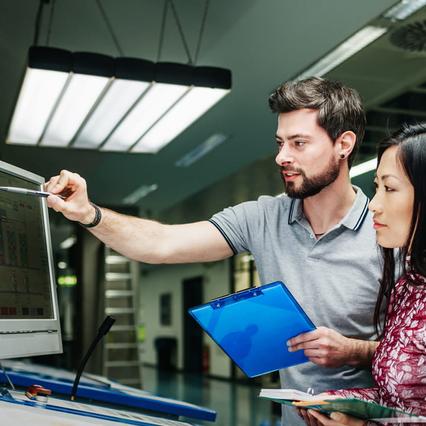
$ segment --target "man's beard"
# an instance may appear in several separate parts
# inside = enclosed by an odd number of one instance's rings
[[[307,177],[303,170],[285,167],[280,167],[280,173],[285,186],[285,191],[288,196],[292,198],[304,199],[316,195],[326,187],[335,181],[339,174],[339,163],[332,158],[326,171],[313,177]],[[302,184],[296,189],[294,182],[286,182],[284,176],[284,171],[299,173],[303,180]]]

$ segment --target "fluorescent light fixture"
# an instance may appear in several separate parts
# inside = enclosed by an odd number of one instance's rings
[[[90,149],[95,149],[101,145],[105,140],[123,116],[144,92],[148,88],[149,84],[145,82],[141,82],[120,80],[115,80],[102,100],[74,142],[73,146],[77,148]]]
[[[327,54],[297,77],[297,79],[302,79],[313,76],[322,76],[327,73],[377,39],[383,35],[388,30],[385,28],[374,26],[366,26],[347,39],[329,53]]]
[[[126,151],[137,142],[140,137],[172,106],[176,103],[179,99],[189,88],[185,86],[155,83],[136,106],[129,114],[108,140],[101,150],[120,151]]]
[[[141,138],[131,150],[133,152],[149,152],[153,153],[157,152],[180,134],[190,125],[227,94],[229,90],[224,89],[201,87],[192,87],[179,102],[174,105],[166,115],[165,115]]]
[[[96,103],[111,82],[114,72],[114,64],[113,59],[109,56],[91,53],[79,52],[71,54],[72,62],[72,66],[69,79],[66,86],[52,112],[50,118],[46,124],[46,128],[39,144],[45,146],[66,147],[73,139],[93,108]]]
[[[155,153],[171,141],[229,92],[231,87],[231,74],[229,70],[212,67],[196,67],[191,65],[170,63],[158,63],[136,58],[114,58],[104,55],[80,52],[74,53],[65,50],[37,46],[30,48],[28,66],[8,134],[7,143],[35,145],[54,147],[69,147],[110,151]]]
[[[7,140],[16,143],[30,144],[39,140],[44,130],[44,124],[49,117],[50,113],[66,82],[68,77],[67,73],[55,71],[45,71],[27,68],[26,74],[10,128]]]
[[[70,81],[60,102],[54,112],[51,120],[41,141],[41,145],[61,147],[67,146],[74,136],[92,107],[108,82],[108,78],[87,75],[71,74]]]
[[[403,20],[405,19],[426,5],[426,0],[402,0],[396,5],[389,9],[383,16],[386,18],[394,20]]]
[[[374,158],[365,162],[364,162],[352,167],[350,171],[350,177],[353,178],[357,176],[361,175],[373,170],[377,167],[377,158]]]
[[[180,167],[187,167],[191,165],[197,161],[208,153],[226,140],[227,136],[223,134],[214,134],[208,138],[194,149],[186,154],[175,163],[175,166]]]
[[[76,137],[72,144],[73,147],[87,149],[96,149],[103,145],[113,131],[123,120],[149,88],[154,77],[155,70],[152,61],[140,60],[133,58],[115,58],[115,71],[114,78],[108,90],[100,100],[95,109]]]
[[[153,184],[151,185],[144,185],[140,187],[123,199],[123,203],[126,204],[130,205],[135,204],[141,199],[145,197],[152,192],[156,191],[158,189],[158,185],[157,184]]]
[[[45,49],[41,48],[36,52],[31,48],[29,52],[28,65],[9,130],[7,138],[7,143],[25,144],[37,144],[43,133],[45,126],[56,103],[61,94],[68,79],[72,61],[70,53],[61,49]],[[48,60],[49,54],[54,55],[56,60],[54,64],[50,65]]]
[[[76,243],[77,239],[75,235],[72,235],[61,242],[59,246],[60,246],[61,249],[68,249],[74,245]]]

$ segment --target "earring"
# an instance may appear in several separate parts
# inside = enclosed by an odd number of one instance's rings
[[[340,158],[343,159],[345,158],[345,154],[340,154]]]

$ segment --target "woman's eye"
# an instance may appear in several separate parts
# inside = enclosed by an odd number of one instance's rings
[[[394,189],[389,187],[385,185],[384,187],[386,192],[393,192],[394,190]]]

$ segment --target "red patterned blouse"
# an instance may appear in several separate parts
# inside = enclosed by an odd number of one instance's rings
[[[377,386],[373,388],[361,388],[332,391],[330,393],[347,397],[353,396],[367,400],[372,400],[383,405],[398,408],[419,415],[426,415],[426,277],[409,272],[396,283],[391,295],[383,338],[377,348],[372,360],[372,373]]]

